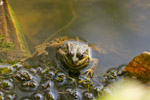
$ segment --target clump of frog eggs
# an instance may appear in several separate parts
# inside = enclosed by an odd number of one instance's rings
[[[93,77],[93,79],[89,78],[84,75],[81,75],[77,78],[71,77],[54,66],[50,66],[46,65],[47,66],[30,67],[22,66],[22,65],[18,63],[16,64],[11,65],[9,64],[5,64],[5,66],[9,66],[6,70],[10,73],[5,73],[5,74],[0,71],[0,100],[61,100],[59,99],[68,100],[91,100],[96,99],[97,96],[101,97],[100,91],[102,91],[108,84],[117,80],[121,77],[122,77],[123,72],[122,70],[124,66],[122,66],[118,68],[114,68],[110,69],[102,76]],[[0,65],[3,66],[3,64]]]

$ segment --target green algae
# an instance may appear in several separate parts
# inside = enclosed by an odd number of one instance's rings
[[[5,39],[4,35],[0,35],[0,52],[6,52],[14,49],[15,45],[15,44],[11,42],[5,41]]]

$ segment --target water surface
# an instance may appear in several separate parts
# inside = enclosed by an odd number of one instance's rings
[[[104,48],[107,52],[107,54],[94,53],[94,57],[98,58],[100,61],[99,66],[96,71],[97,73],[101,74],[105,72],[109,68],[113,67],[117,67],[122,64],[126,64],[134,57],[144,51],[150,51],[150,27],[149,29],[150,23],[150,0],[29,0],[31,1],[23,0],[9,0],[11,5],[15,12],[21,27],[22,31],[31,50],[33,52],[36,45],[40,44],[49,39],[53,39],[54,37],[58,37],[66,35],[73,37],[76,36],[88,41],[88,42],[96,45],[96,46]]]

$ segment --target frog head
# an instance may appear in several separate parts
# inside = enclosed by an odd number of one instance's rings
[[[59,54],[62,56],[61,59],[65,65],[67,65],[69,68],[74,69],[80,69],[86,67],[89,63],[91,56],[90,49],[87,44],[80,42],[72,41],[68,41],[66,42],[65,42],[63,46],[59,49]]]

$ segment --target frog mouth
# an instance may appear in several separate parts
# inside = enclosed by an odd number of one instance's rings
[[[80,69],[86,67],[89,63],[89,57],[86,57],[81,60],[77,62],[74,62],[69,58],[65,56],[63,60],[66,66],[67,65],[69,68],[74,69]]]

